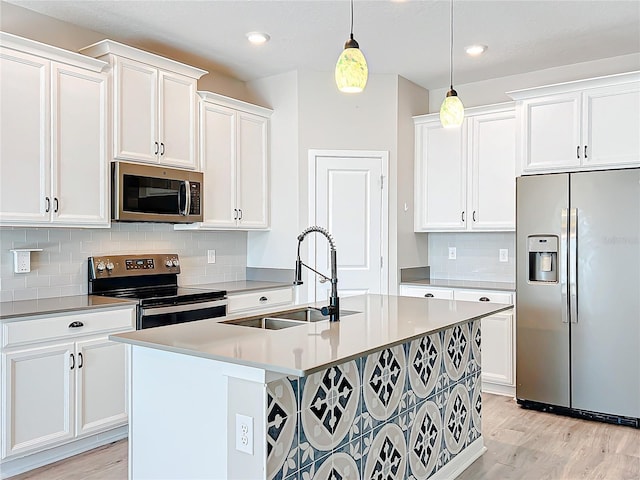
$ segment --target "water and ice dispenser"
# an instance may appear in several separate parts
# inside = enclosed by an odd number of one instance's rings
[[[528,237],[529,273],[529,281],[533,282],[558,283],[558,236],[547,236],[535,235]]]

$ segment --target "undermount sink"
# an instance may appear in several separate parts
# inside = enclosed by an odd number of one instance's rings
[[[329,317],[322,314],[318,309],[306,307],[298,309],[274,313],[268,317],[252,317],[226,321],[221,323],[225,324],[272,330],[277,330],[301,325],[310,322],[315,322],[324,320],[328,320]],[[361,312],[347,310],[340,310],[340,318]]]
[[[266,317],[264,318],[256,317],[245,319],[233,320],[222,323],[228,324],[242,326],[272,330],[277,330],[292,327],[306,323],[307,322],[284,319]]]

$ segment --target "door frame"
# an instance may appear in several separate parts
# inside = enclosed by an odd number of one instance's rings
[[[382,174],[382,187],[381,224],[380,239],[382,263],[380,293],[388,295],[389,287],[389,189],[389,151],[359,150],[338,150],[308,149],[308,226],[316,225],[316,188],[318,159],[325,157],[380,159]],[[305,281],[307,285],[307,300],[311,302],[316,300],[315,294],[316,290],[314,275],[310,270],[305,269]],[[315,265],[316,235],[312,235],[308,237],[307,257],[312,265]]]

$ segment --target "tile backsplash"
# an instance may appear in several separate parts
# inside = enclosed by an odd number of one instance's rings
[[[181,261],[180,285],[185,285],[240,280],[244,280],[246,273],[246,232],[175,231],[172,225],[145,223],[113,223],[109,229],[38,228],[0,227],[0,301],[13,301],[83,294],[87,293],[87,260],[88,256],[134,253],[177,253]],[[14,273],[12,248],[42,248],[43,252],[32,252],[31,257],[31,271],[27,273]],[[207,253],[209,249],[216,249],[216,264],[207,264]]]
[[[480,233],[463,232],[459,233],[430,233],[428,242],[429,262],[431,278],[443,279],[476,280],[502,282],[515,282],[515,247],[516,241],[515,232],[484,232]],[[499,249],[508,249],[508,262],[499,262]],[[456,260],[449,260],[449,247],[456,247]]]

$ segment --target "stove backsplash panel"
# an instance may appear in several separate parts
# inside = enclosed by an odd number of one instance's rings
[[[247,239],[246,232],[174,231],[172,224],[128,223],[113,223],[110,229],[34,228],[0,227],[0,301],[13,301],[87,294],[87,257],[100,255],[155,252],[160,253],[178,253],[181,263],[181,273],[178,277],[179,285],[187,285],[240,280],[244,280],[246,275]],[[13,272],[13,255],[10,249],[27,247],[44,249],[31,254],[31,272],[18,274]],[[207,252],[210,248],[216,250],[216,264],[207,264]]]

